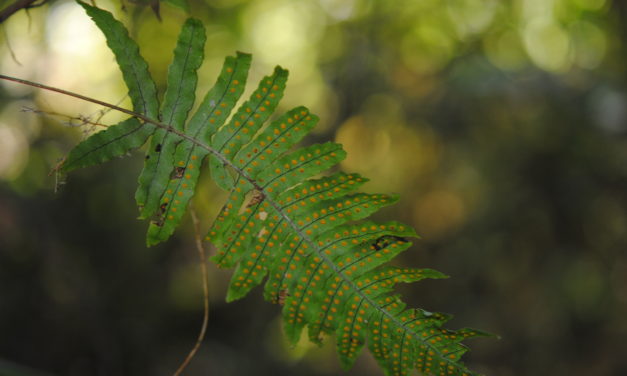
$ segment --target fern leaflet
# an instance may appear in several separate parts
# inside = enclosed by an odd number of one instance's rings
[[[163,104],[159,106],[154,83],[134,41],[130,39],[123,25],[107,12],[80,2],[105,35],[122,71],[136,115],[86,139],[72,150],[61,168],[65,171],[101,163],[142,145],[151,139],[136,195],[141,217],[149,220],[147,244],[151,246],[167,239],[179,224],[193,195],[203,161],[207,159],[212,176],[218,185],[229,192],[228,199],[206,237],[218,249],[212,260],[221,267],[236,267],[226,296],[229,301],[241,298],[265,279],[264,298],[282,305],[285,332],[290,342],[296,343],[306,325],[311,340],[319,344],[326,334],[335,334],[341,365],[351,367],[365,343],[387,375],[406,375],[414,368],[426,375],[474,375],[459,359],[468,349],[459,342],[466,338],[489,335],[473,329],[449,330],[441,328],[450,316],[407,307],[393,291],[393,285],[446,276],[434,270],[391,267],[388,262],[411,246],[410,238],[416,237],[414,230],[399,222],[377,223],[363,220],[381,208],[397,201],[397,196],[358,193],[357,189],[368,180],[357,174],[336,173],[328,176],[315,178],[345,158],[342,146],[331,142],[313,145],[290,151],[315,125],[318,119],[304,107],[296,107],[264,126],[283,96],[288,72],[278,66],[271,76],[264,77],[249,98],[228,118],[243,93],[251,60],[251,55],[241,53],[227,58],[214,86],[206,95],[196,112],[186,121],[193,104],[197,79],[196,71],[202,62],[205,37],[204,27],[198,20],[190,19],[183,25],[168,74],[168,86]]]

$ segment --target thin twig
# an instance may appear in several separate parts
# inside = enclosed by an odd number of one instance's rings
[[[100,123],[98,120],[94,121],[90,120],[93,115],[85,116],[83,115],[73,116],[52,111],[36,109],[27,106],[23,106],[21,112],[30,112],[39,115],[51,117],[55,117],[63,119],[65,124],[70,127],[79,127],[87,125],[97,126],[107,128],[110,126],[108,124]]]
[[[34,4],[38,1],[36,0],[18,0],[8,6],[0,11],[0,24],[6,20],[19,10],[24,9],[28,9],[37,7],[42,5],[48,1],[45,0],[38,4]]]
[[[202,243],[202,239],[200,234],[199,221],[194,209],[190,207],[190,212],[194,227],[195,242],[199,255],[202,274],[204,301],[204,313],[202,326],[197,340],[194,346],[174,374],[174,376],[180,375],[195,355],[204,338],[208,324],[209,312],[208,276],[205,255],[205,250]]]
[[[104,116],[112,110],[111,108],[106,108],[106,107],[100,110],[99,110],[91,115],[88,116],[89,119],[97,113],[99,114],[95,121],[97,124],[101,121]],[[125,94],[119,101],[114,104],[116,105],[120,105],[128,96],[128,94]]]
[[[170,126],[155,121],[143,115],[109,103],[85,96],[58,88],[45,85],[39,83],[17,78],[0,74],[0,79],[6,80],[19,83],[33,87],[55,92],[100,105],[135,117],[145,122],[152,123],[158,126],[167,128]]]
[[[4,24],[1,24],[2,31],[7,45],[8,50],[12,59],[18,66],[22,66],[15,53],[10,42],[10,39],[6,31]]]

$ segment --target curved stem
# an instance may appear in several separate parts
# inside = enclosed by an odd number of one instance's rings
[[[175,371],[174,376],[179,376],[187,366],[192,359],[194,357],[204,338],[208,324],[209,316],[209,305],[208,282],[208,276],[206,263],[205,250],[202,243],[199,226],[199,221],[194,209],[190,207],[190,212],[194,226],[195,242],[199,255],[202,274],[204,305],[204,312],[202,325],[197,340],[195,344],[177,370]]]
[[[0,11],[0,23],[3,23],[5,21],[15,13],[23,9],[28,9],[37,7],[42,5],[48,1],[45,0],[38,4],[34,4],[38,1],[36,0],[18,0],[8,6]]]

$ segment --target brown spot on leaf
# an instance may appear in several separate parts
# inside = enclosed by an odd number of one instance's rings
[[[186,168],[184,167],[175,167],[170,176],[170,179],[179,179],[183,178]]]

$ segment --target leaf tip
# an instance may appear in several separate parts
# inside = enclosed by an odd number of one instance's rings
[[[240,51],[236,51],[237,58],[240,59],[252,60],[252,55],[253,54]]]
[[[289,74],[289,70],[277,65],[274,70],[274,74],[278,76],[288,76]]]
[[[186,18],[185,25],[187,25],[201,29],[204,31],[205,29],[204,23],[200,20],[196,18],[192,17]]]

